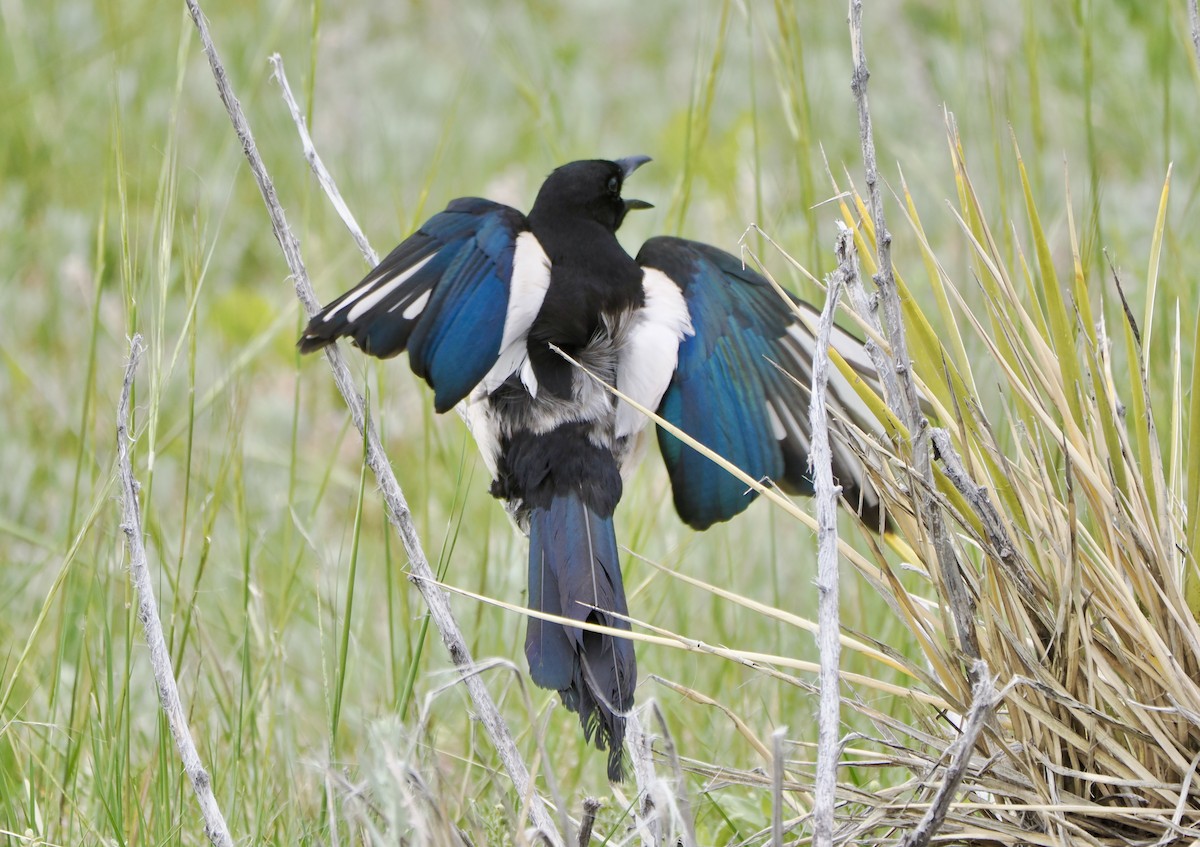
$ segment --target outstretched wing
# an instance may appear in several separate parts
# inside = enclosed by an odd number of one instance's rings
[[[317,350],[347,335],[367,354],[385,359],[408,349],[411,369],[434,389],[435,410],[442,413],[455,406],[494,370],[500,382],[521,365],[528,330],[540,309],[549,281],[549,262],[523,214],[506,206],[475,197],[456,199],[395,249],[355,287],[335,300],[311,320],[297,344],[302,353]]]
[[[687,305],[693,333],[680,344],[677,364],[658,408],[659,415],[757,479],[769,479],[789,491],[805,494],[814,492],[807,459],[810,447],[809,402],[817,311],[795,299],[794,303],[810,320],[801,319],[764,277],[745,267],[740,259],[709,245],[662,236],[646,242],[636,260],[645,267],[658,270],[678,286]],[[660,428],[658,441],[670,475],[677,511],[685,522],[699,530],[740,513],[757,496],[744,483]],[[834,475],[842,487],[844,500],[874,529],[882,525],[880,500],[849,440],[856,438],[847,422],[869,432],[880,430],[877,420],[837,369],[830,371],[829,394]],[[877,385],[877,378],[858,340],[835,327],[832,345],[862,376]]]

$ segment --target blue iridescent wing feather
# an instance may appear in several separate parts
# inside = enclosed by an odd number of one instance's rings
[[[709,245],[664,236],[649,240],[638,254],[639,264],[662,271],[682,289],[695,333],[681,342],[677,367],[658,409],[658,414],[756,479],[771,481],[794,493],[812,494],[812,482],[808,466],[809,434],[807,419],[814,339],[807,325],[798,319],[795,309],[813,310],[796,299],[789,305],[765,278],[744,266],[739,258]],[[757,495],[743,482],[660,428],[658,434],[660,448],[671,479],[676,509],[684,521],[698,530],[731,518],[745,509]],[[860,399],[842,382],[831,386],[831,404],[840,420],[835,437],[835,470],[846,499],[870,522],[879,520],[877,494],[865,479],[861,463],[849,447],[845,421],[868,426]],[[839,343],[857,348],[858,343],[839,330]]]
[[[477,198],[459,198],[394,249],[358,285],[334,301],[311,320],[299,344],[303,352],[318,349],[346,335],[367,354],[386,359],[407,350],[411,368],[434,388],[436,411],[444,412],[466,397],[497,362],[501,349],[512,284],[515,248],[518,236],[529,229],[524,215],[507,206]]]

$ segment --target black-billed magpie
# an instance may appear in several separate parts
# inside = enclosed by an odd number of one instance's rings
[[[439,414],[459,404],[493,476],[491,488],[529,538],[529,603],[534,610],[629,631],[613,518],[625,476],[638,458],[646,419],[557,351],[723,456],[753,477],[772,480],[787,490],[810,494],[808,411],[816,311],[796,299],[789,305],[765,279],[726,251],[674,237],[652,237],[632,259],[614,236],[628,212],[651,204],[621,197],[624,181],[650,158],[635,156],[613,161],[577,161],[558,168],[545,180],[528,215],[482,198],[457,198],[405,240],[358,284],[311,319],[298,344],[306,354],[347,335],[367,354],[385,359],[407,350],[411,369],[431,385]],[[525,646],[532,678],[579,715],[586,736],[608,752],[609,778],[622,779],[625,715],[632,706],[637,669],[631,641],[530,617]],[[660,428],[658,436],[680,517],[698,530],[731,518],[755,499],[743,483]],[[847,503],[872,528],[884,522],[882,506],[855,450],[856,427],[878,430],[874,417],[848,382],[835,370],[829,386],[834,420],[834,469]],[[832,344],[861,376],[876,384],[875,373],[858,340],[837,329]]]

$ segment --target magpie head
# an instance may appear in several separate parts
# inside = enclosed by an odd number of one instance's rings
[[[542,185],[530,215],[576,216],[594,221],[614,232],[619,228],[627,212],[633,209],[652,208],[651,204],[641,200],[621,198],[624,180],[640,166],[650,161],[650,157],[638,155],[613,161],[603,160],[588,160],[572,162],[555,169]]]

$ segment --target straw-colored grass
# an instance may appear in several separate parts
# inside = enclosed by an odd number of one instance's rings
[[[867,794],[844,784],[841,837],[871,841],[911,830],[923,814],[971,696],[970,660],[981,658],[1002,694],[939,839],[1009,844],[1119,844],[1200,839],[1200,606],[1191,598],[1198,568],[1192,549],[1197,516],[1186,504],[1200,487],[1200,465],[1184,462],[1183,440],[1195,432],[1181,386],[1194,383],[1200,371],[1186,376],[1179,311],[1169,327],[1155,334],[1153,303],[1170,181],[1165,182],[1148,258],[1145,318],[1134,318],[1116,272],[1085,273],[1073,220],[1069,217],[1070,277],[1061,282],[1022,166],[1025,216],[997,224],[1015,231],[1015,263],[1005,257],[976,192],[952,121],[948,138],[960,194],[956,215],[973,258],[970,278],[957,280],[937,261],[907,191],[899,197],[908,212],[907,230],[896,237],[918,242],[941,315],[927,314],[896,267],[914,372],[932,408],[941,460],[936,502],[953,525],[955,559],[971,590],[970,628],[978,656],[952,635],[959,626],[916,493],[920,471],[907,465],[904,440],[878,481],[893,501],[899,549],[909,548],[918,581],[900,580],[897,564],[878,554],[869,568],[849,557],[885,596],[922,650],[905,663],[907,674],[948,706],[906,726],[850,697],[845,705],[877,724],[877,737],[858,739],[846,753],[854,769],[901,765],[913,778]],[[845,223],[854,229],[869,274],[874,233],[864,202],[852,191],[842,207]],[[1120,325],[1109,329],[1098,296],[1122,302]],[[1153,384],[1169,388],[1169,396],[1156,403]],[[976,374],[999,373],[991,386]],[[967,358],[963,347],[986,352]],[[1110,330],[1121,336],[1115,353]]]

